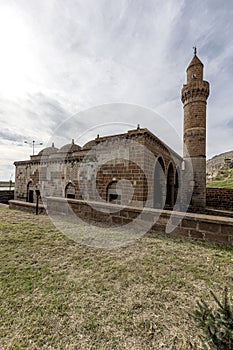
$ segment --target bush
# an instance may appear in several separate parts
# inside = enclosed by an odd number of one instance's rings
[[[197,303],[197,308],[194,313],[194,319],[196,320],[198,327],[202,329],[204,335],[201,338],[203,346],[203,349],[220,350],[233,350],[233,308],[230,301],[227,288],[225,288],[222,302],[218,299],[216,295],[211,291],[211,295],[212,295],[218,307],[217,309],[214,309],[208,305],[205,301],[202,300]]]

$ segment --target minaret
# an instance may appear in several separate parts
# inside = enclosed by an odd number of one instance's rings
[[[183,85],[181,99],[184,106],[184,144],[183,155],[184,161],[191,161],[193,173],[193,190],[191,204],[195,209],[204,208],[206,204],[206,103],[209,93],[209,83],[203,80],[203,64],[197,56],[196,53],[196,48],[194,48],[194,56],[189,65],[186,71],[187,73],[187,83]]]

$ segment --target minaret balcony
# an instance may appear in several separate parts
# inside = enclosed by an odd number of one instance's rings
[[[198,99],[205,102],[207,99],[209,95],[209,83],[206,81],[194,81],[191,83],[183,85],[181,97],[182,102],[185,103],[192,102],[189,100]]]

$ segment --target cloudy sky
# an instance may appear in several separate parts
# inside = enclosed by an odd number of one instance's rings
[[[159,136],[170,146],[181,152],[179,147],[166,130],[161,134],[159,118],[166,121],[182,140],[183,114],[180,92],[185,79],[185,71],[193,55],[192,47],[196,44],[199,57],[205,65],[205,79],[211,83],[211,94],[208,100],[208,124],[207,157],[233,149],[233,113],[232,102],[233,80],[233,2],[228,0],[54,0],[0,0],[0,180],[8,180],[14,172],[13,161],[27,159],[32,152],[31,144],[34,139],[36,143],[44,142],[42,148],[54,140],[56,146],[60,146],[73,138],[81,145],[90,138],[108,133],[124,132],[140,123],[141,127],[146,127]],[[36,153],[40,150],[41,146],[35,146]],[[144,116],[143,109],[149,110]],[[118,105],[120,112],[116,113]],[[153,110],[156,116],[153,120]]]

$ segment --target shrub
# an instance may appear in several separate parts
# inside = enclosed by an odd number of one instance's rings
[[[198,327],[202,329],[203,334],[201,338],[203,346],[203,349],[220,350],[233,350],[233,308],[230,301],[227,288],[225,288],[222,303],[211,290],[211,294],[215,301],[217,305],[217,309],[214,309],[208,305],[205,301],[202,300],[197,302],[197,308],[194,313],[194,319],[196,320]]]

